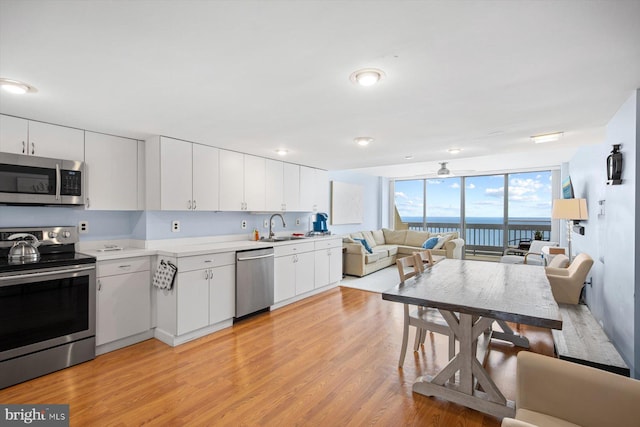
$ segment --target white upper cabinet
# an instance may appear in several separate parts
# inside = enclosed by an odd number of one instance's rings
[[[286,210],[283,191],[284,189],[284,167],[283,162],[269,159],[266,159],[266,186],[265,190],[266,202],[265,210],[269,211],[277,211]]]
[[[197,144],[192,144],[193,186],[193,196],[192,209],[199,210],[213,211],[219,209],[219,178],[218,174],[219,156],[219,149],[213,147]]]
[[[220,150],[220,173],[219,177],[220,189],[219,195],[220,199],[220,210],[233,211],[245,210],[244,197],[244,154],[226,150]]]
[[[300,211],[300,166],[298,165],[288,163],[284,163],[283,172],[284,176],[283,181],[283,194],[284,209],[288,211]]]
[[[266,160],[265,158],[244,154],[244,188],[245,210],[252,211],[264,211],[266,199],[265,193],[266,167]]]
[[[84,131],[82,130],[33,121],[2,115],[0,119],[0,150],[6,152],[69,160],[77,160],[82,161],[84,157]]]
[[[266,166],[266,159],[259,157],[226,150],[220,150],[220,210],[231,211],[264,211],[266,200],[265,192]]]
[[[328,212],[329,200],[329,191],[328,172],[323,170],[300,166],[300,211],[324,212]]]
[[[138,141],[131,139],[90,132],[86,132],[85,139],[85,169],[86,177],[85,181],[87,189],[86,208],[94,210],[136,210],[138,206]]]
[[[150,210],[218,210],[218,166],[219,150],[216,148],[165,137],[155,137],[146,141],[145,147],[146,183],[146,208]]]

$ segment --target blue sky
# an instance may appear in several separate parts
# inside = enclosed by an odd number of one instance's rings
[[[551,173],[547,171],[509,174],[509,216],[513,218],[523,217],[532,218],[549,218],[552,204],[551,191]],[[466,217],[502,217],[503,213],[504,183],[504,175],[467,177],[465,181],[466,189]],[[460,217],[461,177],[442,179],[427,179],[427,217]],[[395,181],[395,200],[401,217],[422,217],[423,207],[423,180],[413,180],[409,181]]]

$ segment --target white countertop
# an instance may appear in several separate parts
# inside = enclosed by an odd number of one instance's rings
[[[120,250],[105,250],[101,248],[93,249],[80,249],[79,252],[95,257],[99,261],[145,256],[159,255],[175,257],[183,257],[225,252],[233,252],[237,251],[304,243],[327,239],[341,239],[340,235],[331,235],[327,236],[321,236],[275,242],[236,240],[226,241],[202,242],[201,239],[194,239],[199,243],[190,244],[184,240],[179,243],[172,245],[170,241],[155,248],[146,248],[124,247]]]

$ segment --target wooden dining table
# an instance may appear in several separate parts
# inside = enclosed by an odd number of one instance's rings
[[[562,320],[558,306],[554,299],[542,266],[450,259],[444,259],[418,276],[401,283],[381,294],[384,300],[438,309],[450,327],[459,344],[457,352],[447,365],[434,376],[421,376],[414,382],[413,391],[420,394],[439,397],[479,411],[501,417],[513,417],[515,413],[515,402],[506,399],[484,368],[491,338],[509,341],[518,346],[528,348],[528,339],[513,331],[506,322],[511,322],[551,329],[562,329]]]

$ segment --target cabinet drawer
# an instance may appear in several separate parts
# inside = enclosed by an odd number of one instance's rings
[[[150,270],[150,257],[136,257],[134,258],[125,258],[112,260],[98,261],[97,264],[96,271],[97,277],[101,277],[115,275],[131,273]]]
[[[179,272],[196,270],[235,264],[235,252],[226,252],[222,253],[216,253],[201,255],[179,258],[178,261],[178,270]]]
[[[342,246],[342,239],[328,239],[324,240],[325,239],[321,240],[315,241],[315,250],[332,248],[337,248]]]
[[[274,256],[277,257],[290,255],[300,253],[314,251],[315,247],[313,242],[307,242],[303,243],[290,244],[278,245],[274,246]]]

